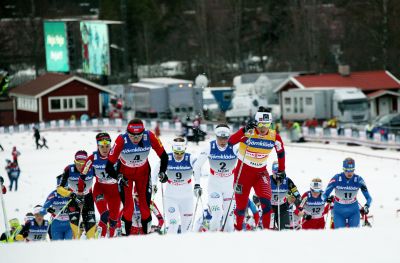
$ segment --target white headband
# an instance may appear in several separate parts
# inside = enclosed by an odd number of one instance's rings
[[[265,123],[272,123],[272,114],[268,112],[257,112],[255,116],[255,120],[258,122]]]
[[[186,141],[182,142],[176,142],[174,141],[172,145],[172,150],[175,151],[180,152],[184,152],[186,149]]]
[[[219,127],[215,129],[215,133],[217,137],[229,137],[230,135],[230,129],[227,127]]]

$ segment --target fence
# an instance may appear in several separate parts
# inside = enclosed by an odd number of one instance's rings
[[[344,129],[326,128],[318,127],[314,128],[302,127],[302,134],[303,138],[307,141],[324,142],[337,142],[360,145],[365,146],[376,148],[387,149],[393,149],[400,150],[400,135],[391,133],[383,135],[377,132],[373,133],[369,133],[356,129],[352,129],[348,128]]]
[[[384,136],[379,133],[374,133],[372,137],[364,131],[349,128],[345,129],[324,128],[320,127],[314,128],[302,127],[302,136],[306,141],[323,142],[337,142],[361,145],[375,148],[400,150],[400,135],[390,133]],[[46,122],[0,127],[0,134],[4,133],[25,132],[30,132],[34,126],[38,127],[41,131],[100,131],[124,131],[127,125],[127,120],[119,119],[110,119],[105,118],[101,119],[92,119],[87,121],[73,120],[58,120]],[[160,129],[164,132],[172,132],[178,134],[183,133],[182,123],[169,121],[159,121]],[[201,124],[200,129],[207,132],[212,132],[217,124]],[[158,121],[150,120],[144,120],[146,128],[154,130]],[[234,126],[230,128],[235,131],[240,126]],[[288,138],[294,138],[291,130]]]
[[[99,130],[106,131],[125,131],[127,124],[127,120],[119,119],[113,119],[103,118],[101,119],[91,119],[87,121],[77,120],[56,120],[48,122],[15,125],[11,126],[6,126],[0,127],[0,134],[8,133],[23,132],[31,132],[33,127],[38,127],[40,131],[95,131]],[[179,133],[183,132],[182,123],[178,122],[166,121],[160,121],[159,124],[162,131]],[[145,128],[154,130],[157,124],[157,121],[151,120],[144,120]],[[214,124],[201,124],[200,126],[201,130],[208,132],[213,131],[216,125]],[[239,127],[231,127],[236,129]]]

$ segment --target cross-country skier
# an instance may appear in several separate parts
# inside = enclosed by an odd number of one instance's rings
[[[331,202],[333,198],[329,196],[334,189],[335,191],[335,198],[334,196],[335,204],[333,209],[334,221],[334,228],[342,228],[346,227],[346,222],[349,227],[360,227],[360,210],[358,205],[357,196],[358,191],[360,188],[366,200],[366,204],[364,206],[364,213],[368,214],[372,199],[369,193],[366,185],[362,177],[354,173],[355,169],[355,161],[351,158],[346,158],[343,162],[343,172],[335,175],[330,181],[325,191],[322,196],[322,199]]]
[[[152,148],[161,159],[161,163],[159,171],[159,178],[165,181],[167,177],[165,173],[168,161],[168,156],[158,138],[150,130],[145,130],[143,122],[139,119],[133,119],[128,124],[126,133],[122,134],[118,136],[113,147],[109,154],[106,169],[107,174],[113,178],[118,180],[118,184],[120,185],[121,199],[123,203],[123,215],[121,219],[124,223],[123,232],[125,229],[125,235],[129,235],[132,223],[132,218],[134,207],[132,194],[134,181],[138,194],[142,219],[142,225],[144,233],[149,233],[151,226],[150,202],[152,194],[152,190],[150,170],[150,166],[148,160],[148,156]],[[119,160],[121,162],[120,175],[115,171],[114,164]]]
[[[74,239],[79,239],[81,235],[79,228],[80,217],[81,215],[85,226],[86,237],[89,239],[95,237],[96,229],[96,222],[92,190],[93,179],[94,177],[93,169],[87,172],[84,178],[84,186],[82,190],[78,185],[85,162],[88,156],[86,151],[81,150],[76,152],[75,157],[74,164],[68,165],[64,170],[60,184],[57,188],[57,192],[62,196],[71,198],[72,200],[67,207]]]
[[[295,205],[299,205],[301,201],[301,196],[296,186],[293,182],[289,177],[281,178],[278,172],[278,162],[274,161],[272,165],[272,174],[270,177],[271,182],[272,198],[271,202],[272,204],[272,210],[274,214],[274,226],[279,230],[286,229],[290,229],[290,221],[288,209],[289,209],[289,205],[287,201],[287,196],[289,193],[295,197]],[[277,218],[279,213],[279,219]]]
[[[215,131],[216,139],[207,144],[207,146],[202,150],[194,167],[195,176],[200,178],[202,165],[208,160],[210,167],[210,175],[208,181],[208,203],[212,217],[210,221],[210,231],[217,231],[221,229],[221,222],[224,222],[226,214],[228,217],[224,230],[225,231],[233,231],[233,209],[234,205],[232,204],[229,212],[227,211],[233,195],[233,174],[237,161],[237,147],[228,144],[228,140],[230,135],[230,128],[225,124],[220,124],[216,126]]]
[[[295,214],[303,218],[302,221],[302,229],[325,229],[325,220],[324,215],[329,212],[330,205],[325,205],[325,201],[322,200],[322,191],[323,193],[322,184],[322,180],[319,178],[313,178],[310,184],[310,191],[305,192],[302,197],[302,202],[303,206],[296,209]]]
[[[271,188],[269,175],[266,168],[268,156],[274,148],[277,153],[279,165],[279,169],[278,174],[281,178],[285,178],[285,155],[283,143],[279,134],[269,128],[272,122],[272,115],[264,107],[260,107],[255,116],[255,120],[250,120],[244,128],[242,128],[230,137],[229,142],[232,145],[239,143],[238,163],[236,167],[234,180],[236,188],[235,190],[236,210],[235,209],[236,221],[235,228],[240,231],[242,229],[245,212],[251,188],[254,188],[255,194],[259,197],[262,210],[262,224],[265,229],[269,228],[270,221],[271,201]]]
[[[18,219],[16,218],[14,218],[9,220],[10,231],[8,234],[8,240],[5,232],[3,233],[2,234],[0,238],[0,242],[6,243],[10,243],[14,242],[15,237],[19,234],[22,228],[22,227],[20,224]]]
[[[92,168],[96,177],[96,182],[93,188],[93,197],[98,211],[100,215],[100,221],[98,226],[101,237],[106,237],[108,227],[109,225],[109,237],[114,237],[120,210],[120,204],[121,202],[119,194],[117,180],[109,176],[106,171],[106,166],[111,146],[111,138],[109,134],[103,132],[96,135],[97,149],[93,154],[88,157],[86,161],[79,180],[79,188],[83,188],[84,184],[84,179],[86,175]]]
[[[193,166],[196,160],[190,153],[186,153],[186,142],[184,138],[178,137],[173,140],[172,147],[172,153],[168,154],[167,178],[166,185],[165,194],[164,198],[165,202],[165,212],[167,231],[169,233],[178,233],[179,223],[180,221],[181,229],[181,233],[185,233],[190,230],[193,213],[193,186],[192,182],[193,172]],[[195,177],[194,193],[198,201],[200,197],[201,199],[202,189],[200,186],[200,177]]]
[[[52,221],[50,227],[50,236],[51,240],[68,240],[72,239],[72,230],[70,224],[67,207],[66,209],[65,205],[69,202],[70,198],[64,197],[57,193],[57,190],[53,190],[48,196],[42,208],[41,213],[43,216],[50,213],[54,219]],[[61,180],[62,174],[57,177],[57,186],[61,184]],[[54,217],[58,214],[59,214],[55,219]],[[60,210],[63,209],[63,211]]]
[[[15,240],[20,241],[42,241],[46,240],[49,223],[48,221],[44,219],[43,215],[41,214],[42,206],[40,205],[36,205],[33,210],[34,219],[31,219],[27,221],[19,233],[19,234],[16,235]]]

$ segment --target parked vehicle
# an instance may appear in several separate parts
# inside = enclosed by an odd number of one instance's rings
[[[372,122],[373,131],[379,131],[383,130],[388,133],[400,134],[400,114],[398,113],[393,113],[391,114],[390,114],[379,116]]]
[[[368,121],[369,115],[368,100],[366,96],[361,90],[354,88],[310,88],[308,89],[293,89],[282,92],[282,115],[285,120],[294,121],[302,121],[309,120],[314,118],[320,120],[327,120],[336,117],[339,122],[344,123],[364,123]]]

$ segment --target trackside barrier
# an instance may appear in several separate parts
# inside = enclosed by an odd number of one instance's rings
[[[119,119],[112,119],[104,118],[102,119],[94,119],[81,121],[79,120],[55,120],[48,122],[44,122],[32,124],[24,124],[9,126],[0,127],[0,134],[4,133],[25,132],[31,132],[33,127],[38,127],[40,131],[61,131],[59,130],[68,131],[96,131],[100,130],[107,131],[125,131],[127,124],[127,120]],[[183,128],[182,123],[176,122],[163,121],[159,123],[160,129],[165,132],[170,132],[181,133]],[[144,120],[145,126],[148,129],[154,130],[157,124],[157,122],[153,120]],[[207,131],[207,132],[212,130],[214,126],[209,124],[201,124],[201,129]]]
[[[379,133],[374,133],[372,136],[367,134],[365,131],[361,131],[353,129],[345,129],[339,130],[330,128],[326,128],[318,127],[314,129],[310,129],[307,127],[302,127],[302,134],[303,138],[307,141],[316,142],[336,142],[343,143],[360,145],[375,148],[387,149],[391,149],[400,150],[400,134],[388,134],[383,136]]]

